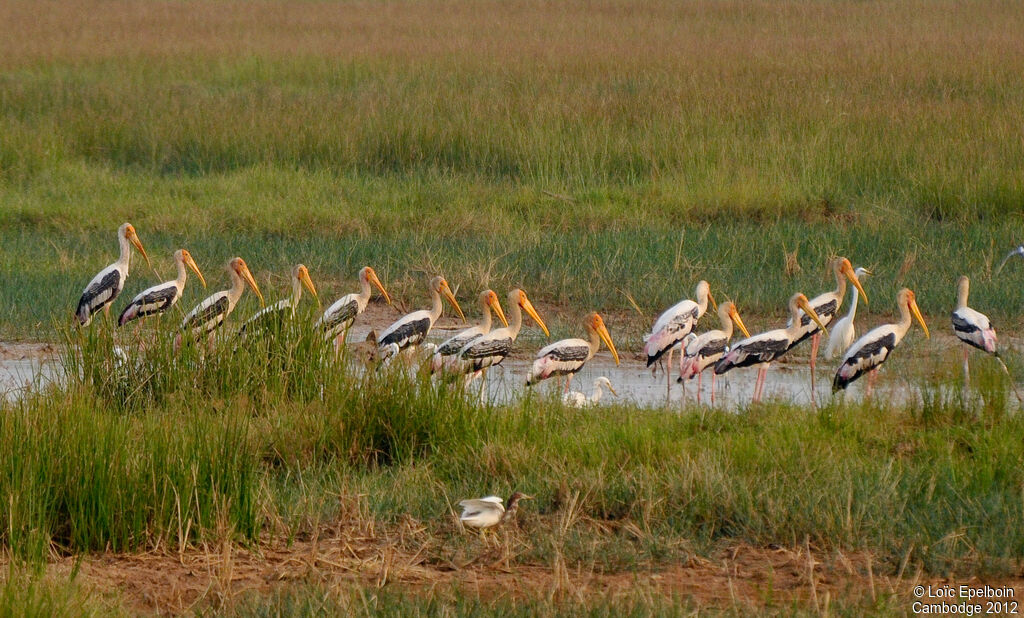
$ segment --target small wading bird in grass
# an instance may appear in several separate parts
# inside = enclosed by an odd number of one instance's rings
[[[831,326],[831,332],[825,352],[826,357],[830,359],[848,349],[855,339],[855,329],[854,322],[858,306],[859,290],[854,286],[849,311],[846,315]],[[872,275],[871,271],[865,268],[858,267],[855,272],[859,280]]]
[[[183,320],[180,333],[175,337],[174,350],[177,351],[180,347],[184,336],[195,340],[205,335],[209,336],[208,343],[212,343],[212,335],[232,311],[248,285],[259,298],[262,306],[265,301],[244,260],[238,256],[229,261],[227,269],[233,284],[229,289],[217,292],[198,304]]]
[[[870,397],[872,387],[879,367],[885,362],[907,333],[912,323],[912,316],[917,319],[925,333],[925,337],[930,337],[929,331],[917,305],[915,295],[910,289],[902,288],[897,295],[897,303],[901,316],[899,322],[880,326],[871,330],[860,338],[846,351],[833,380],[833,391],[844,390],[847,386],[865,373],[870,372],[866,395]]]
[[[708,301],[717,309],[717,305],[710,291],[710,287],[707,281],[701,280],[696,287],[695,294],[696,300],[683,300],[666,310],[656,321],[645,341],[644,352],[647,357],[647,368],[657,362],[666,352],[669,353],[666,371],[668,393],[671,387],[671,365],[673,351],[694,328],[697,322],[707,309]]]
[[[826,334],[826,329],[803,294],[798,293],[791,297],[788,304],[790,316],[789,327],[769,331],[743,339],[732,346],[715,365],[714,372],[721,375],[736,367],[760,365],[754,389],[753,402],[756,403],[760,401],[765,379],[770,363],[782,357],[790,348],[793,341],[800,335],[801,329],[799,316],[801,308]]]
[[[511,318],[507,327],[493,330],[466,344],[457,354],[459,361],[457,365],[451,365],[451,370],[466,374],[466,384],[485,373],[489,367],[499,364],[509,355],[521,329],[523,320],[522,314],[524,310],[542,330],[546,336],[550,336],[548,329],[523,291],[517,288],[512,290],[508,297]],[[485,392],[486,380],[481,385],[481,398]]]
[[[997,361],[1005,373],[1009,376],[1009,371],[999,354],[997,347],[997,338],[995,330],[987,316],[967,306],[970,282],[967,276],[961,276],[958,281],[957,294],[957,305],[951,316],[954,334],[965,344],[963,348],[963,368],[965,389],[969,388],[968,346],[972,346],[993,356]],[[1024,402],[1022,396],[1011,379],[1011,385],[1018,400]]]
[[[123,326],[131,321],[154,315],[162,314],[177,303],[182,295],[187,277],[187,268],[193,270],[205,289],[206,282],[199,268],[188,251],[180,248],[174,255],[177,271],[176,279],[164,282],[146,289],[134,297],[124,309],[118,318],[118,325]]]
[[[391,299],[374,270],[369,265],[359,271],[360,292],[347,294],[328,307],[316,323],[315,327],[323,330],[326,338],[334,338],[336,350],[343,344],[348,329],[353,323],[357,316],[365,310],[371,296],[371,284],[377,287],[387,303],[391,305]]]
[[[520,501],[533,499],[532,497],[517,491],[509,497],[507,509],[503,504],[503,500],[497,496],[488,496],[483,498],[463,500],[459,502],[462,512],[459,519],[464,526],[478,529],[482,531],[506,523],[514,518]]]
[[[573,407],[585,407],[598,404],[603,395],[603,390],[606,388],[614,395],[618,396],[610,381],[607,377],[602,376],[594,379],[592,393],[589,398],[581,392],[577,391],[568,392],[563,398],[563,402],[568,406]]]
[[[680,358],[680,372],[679,381],[683,382],[698,376],[697,403],[701,401],[701,385],[702,373],[707,367],[712,366],[723,356],[728,348],[728,343],[732,336],[735,324],[743,333],[746,338],[751,336],[744,325],[734,304],[727,301],[718,307],[718,315],[722,325],[721,329],[708,331],[696,337],[685,346]],[[715,399],[715,373],[712,371],[711,401],[713,406]]]
[[[1024,257],[1024,245],[1020,245],[1015,249],[1008,253],[1003,259],[997,268],[994,274],[999,274],[1005,265],[1012,257],[1017,256]]]
[[[443,311],[442,296],[451,304],[460,317],[465,323],[465,317],[448,283],[444,277],[438,276],[431,280],[429,287],[432,300],[431,309],[416,311],[405,315],[396,321],[382,332],[378,339],[378,351],[376,356],[379,361],[386,361],[400,352],[418,345],[424,341],[434,324],[440,317]]]
[[[553,376],[565,376],[565,392],[568,392],[569,384],[573,376],[595,355],[603,341],[613,356],[616,365],[619,365],[619,357],[613,342],[601,316],[593,311],[585,318],[584,323],[589,335],[587,340],[577,338],[561,340],[544,347],[538,352],[526,382],[527,387]]]
[[[120,252],[118,260],[100,271],[89,283],[83,293],[76,308],[75,317],[79,326],[89,326],[94,314],[101,309],[107,314],[111,305],[123,289],[129,273],[132,244],[138,250],[148,264],[152,265],[133,227],[130,223],[123,223],[118,230],[118,236]]]
[[[292,269],[292,293],[290,297],[280,300],[275,303],[260,310],[245,322],[239,329],[239,335],[247,335],[273,328],[279,329],[284,320],[293,318],[302,295],[303,286],[307,289],[319,305],[319,298],[315,287],[309,275],[307,267],[303,264],[299,264]]]
[[[848,279],[864,297],[864,303],[868,305],[868,299],[849,260],[844,257],[838,257],[831,261],[831,267],[836,280],[836,286],[835,290],[823,293],[808,301],[810,305],[818,316],[820,323],[824,325],[820,327],[804,313],[800,311],[798,318],[792,318],[793,322],[798,322],[800,327],[797,336],[791,343],[789,347],[794,347],[806,339],[811,337],[812,347],[810,355],[811,399],[812,405],[815,405],[815,371],[821,331],[830,325],[832,321],[838,313],[844,299]]]
[[[506,328],[509,324],[500,304],[497,294],[492,290],[488,289],[481,293],[478,300],[482,313],[480,323],[475,326],[462,330],[446,340],[437,347],[432,357],[431,364],[431,372],[437,373],[449,366],[455,369],[459,363],[458,354],[465,345],[490,332],[492,325],[492,310]]]

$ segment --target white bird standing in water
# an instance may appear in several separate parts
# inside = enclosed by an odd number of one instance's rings
[[[243,258],[235,257],[228,262],[227,269],[233,285],[228,289],[217,292],[198,304],[183,320],[180,333],[175,337],[174,348],[176,352],[180,347],[184,336],[194,340],[207,334],[212,342],[213,333],[231,313],[248,285],[259,298],[261,305],[265,304],[263,297]]]
[[[727,301],[718,307],[718,314],[722,325],[721,329],[708,331],[696,337],[685,346],[680,359],[680,374],[679,381],[683,383],[697,375],[698,379],[697,403],[700,403],[702,374],[707,367],[712,366],[725,354],[736,324],[746,337],[750,336],[733,302]],[[711,400],[713,406],[715,398],[715,386],[716,374],[712,371]]]
[[[532,497],[517,491],[510,496],[507,508],[502,504],[503,500],[497,496],[488,496],[483,498],[463,500],[459,502],[462,512],[459,519],[464,526],[484,530],[510,521],[515,515],[520,500],[530,500]]]
[[[148,264],[152,265],[131,223],[123,223],[118,230],[118,237],[120,252],[118,260],[103,269],[92,279],[83,292],[76,309],[75,318],[80,326],[88,326],[96,312],[102,309],[106,315],[109,311],[110,306],[124,288],[129,272],[132,245],[139,251]]]
[[[511,319],[507,327],[496,329],[467,343],[457,354],[459,361],[454,368],[467,375],[467,384],[477,377],[485,374],[488,368],[501,363],[510,353],[521,329],[524,310],[548,337],[548,329],[523,290],[516,288],[509,292],[508,300]],[[485,382],[481,387],[481,397],[485,393]]]
[[[299,264],[292,269],[292,293],[290,297],[281,300],[260,310],[246,321],[239,329],[239,335],[246,335],[272,328],[275,324],[279,329],[285,319],[289,319],[293,317],[302,295],[303,286],[312,294],[318,305],[320,301],[315,287],[309,275],[308,268],[304,264]]]
[[[586,318],[584,323],[590,337],[586,340],[577,338],[561,340],[544,347],[538,352],[526,382],[527,387],[553,376],[565,376],[565,391],[567,392],[571,379],[597,352],[602,341],[610,351],[617,366],[619,362],[619,357],[613,342],[601,316],[593,311]]]
[[[610,381],[607,377],[602,376],[595,379],[593,383],[593,391],[589,398],[580,391],[573,391],[568,393],[564,396],[563,401],[568,407],[585,407],[598,404],[603,395],[603,390],[606,388],[614,395],[618,396]]]
[[[707,281],[701,280],[696,287],[695,294],[696,300],[683,300],[666,310],[657,320],[645,340],[644,351],[647,357],[647,368],[658,361],[666,352],[669,354],[666,368],[667,384],[667,393],[671,390],[671,363],[674,350],[695,327],[697,322],[707,309],[708,301],[717,309],[717,305],[710,291],[710,287]]]
[[[119,316],[118,325],[123,326],[131,321],[153,315],[162,314],[177,303],[182,296],[187,277],[186,267],[194,271],[205,289],[206,283],[202,273],[189,252],[185,249],[180,249],[174,253],[177,270],[177,275],[176,279],[164,282],[148,288],[141,292],[132,299]]]
[[[845,390],[848,385],[870,371],[867,393],[869,397],[879,367],[884,363],[906,335],[912,323],[912,317],[917,319],[924,331],[926,336],[930,338],[928,328],[917,305],[914,293],[906,288],[902,288],[897,295],[897,304],[901,315],[900,322],[882,325],[871,330],[855,342],[846,352],[833,380],[833,391]]]
[[[396,321],[385,330],[378,338],[378,347],[377,360],[386,361],[396,354],[406,349],[417,345],[424,341],[434,324],[443,313],[442,294],[465,322],[465,317],[448,283],[444,277],[438,276],[431,280],[429,288],[432,300],[431,309],[417,311],[407,314]]]
[[[431,364],[431,373],[437,373],[446,367],[456,369],[459,363],[458,355],[464,346],[491,331],[492,323],[492,311],[497,315],[504,327],[508,327],[508,322],[500,304],[497,294],[492,290],[488,289],[481,293],[478,300],[482,313],[480,323],[470,328],[462,330],[440,344],[433,353]]]
[[[795,338],[790,344],[790,349],[811,337],[812,347],[810,354],[811,400],[812,406],[816,406],[815,371],[821,331],[825,330],[825,326],[830,326],[841,307],[845,294],[848,279],[864,297],[864,303],[868,304],[868,298],[861,285],[849,260],[844,257],[839,257],[832,260],[831,265],[836,282],[836,289],[821,294],[808,301],[824,326],[820,327],[815,323],[803,312],[798,313],[798,317],[791,319],[799,323],[799,329]]]
[[[364,311],[371,297],[371,284],[377,287],[387,303],[391,305],[391,299],[372,267],[366,266],[359,271],[360,287],[360,292],[347,294],[328,307],[314,326],[323,330],[326,338],[335,338],[335,349],[339,348],[343,342],[347,331],[358,315]]]
[[[855,286],[852,292],[850,307],[848,313],[831,327],[831,332],[825,352],[826,357],[830,359],[848,349],[855,339],[855,329],[854,322],[858,306],[859,294],[859,289]],[[872,275],[871,271],[865,268],[859,267],[855,271],[858,280]]]
[[[957,302],[956,307],[951,316],[954,333],[960,341],[966,344],[963,348],[963,368],[965,384],[965,388],[969,388],[969,371],[968,358],[969,350],[967,346],[971,346],[999,358],[996,332],[987,316],[967,306],[970,282],[967,276],[961,276],[958,281],[957,288]]]
[[[732,346],[714,366],[715,373],[721,375],[734,368],[759,365],[759,370],[754,389],[753,402],[760,402],[768,368],[772,362],[784,356],[801,332],[800,311],[803,310],[823,331],[827,331],[803,293],[797,293],[789,299],[790,320],[786,328],[772,330],[743,339]]]

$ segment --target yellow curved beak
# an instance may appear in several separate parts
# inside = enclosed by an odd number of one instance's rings
[[[392,302],[389,295],[374,271],[371,269],[368,277],[369,281],[377,287],[385,299],[388,304],[392,304]]]
[[[313,295],[316,300],[318,307],[321,305],[316,289],[308,273],[307,269],[303,268],[299,273],[299,279],[303,286]]]
[[[602,320],[597,326],[597,331],[599,335],[612,354],[616,364],[619,365],[620,359],[614,344],[607,329]]]
[[[493,295],[490,298],[488,303],[490,307],[495,313],[506,328],[508,326],[508,322],[497,297]]]
[[[617,396],[617,393],[611,384],[609,382],[608,387],[609,391],[614,395]]]
[[[549,330],[534,308],[532,304],[523,292],[520,299],[520,306],[538,325],[542,329],[546,336],[550,336]]]
[[[184,262],[197,276],[205,289],[207,286],[205,279],[198,266],[190,254],[186,253],[184,257]]]
[[[465,316],[454,295],[447,281],[442,281],[441,288],[441,292],[445,298],[453,307],[465,324],[467,322]]]
[[[734,307],[730,313],[730,317],[734,323],[741,331],[748,339],[750,335],[741,318],[737,310]]]
[[[828,334],[827,329],[809,303],[804,297],[797,300],[798,306],[817,324],[824,334]]]
[[[910,309],[914,316],[920,324],[924,331],[926,338],[930,338],[929,330],[926,324],[915,300],[911,300],[909,304]]]
[[[259,298],[261,306],[265,306],[265,300],[256,282],[246,264],[242,263],[239,270],[239,274]]]
[[[146,261],[148,265],[152,268],[150,259],[136,233],[133,228],[128,232],[127,237],[128,239],[133,245],[141,254]]]
[[[858,290],[866,306],[869,305],[868,298],[855,272],[848,264],[844,269],[844,273],[850,281]],[[868,274],[872,274],[869,271]]]
[[[718,311],[718,305],[709,289],[708,296],[708,297],[713,307],[716,312]]]

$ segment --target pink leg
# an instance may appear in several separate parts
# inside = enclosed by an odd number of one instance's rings
[[[811,384],[811,391],[810,389],[812,407],[816,407],[815,373],[816,363],[816,357],[818,352],[820,340],[820,335],[817,331],[812,337],[812,342],[810,362]]]
[[[670,396],[671,386],[671,370],[672,358],[674,351],[674,345],[669,351],[668,355],[668,359],[666,367],[666,396],[667,400]],[[684,386],[684,394],[685,392],[685,384]]]
[[[711,405],[713,408],[715,404],[716,384],[716,375],[713,371],[712,373],[711,396]]]
[[[866,392],[866,399],[870,400],[872,394],[875,381],[877,378],[877,369],[872,369],[868,375],[868,382]]]
[[[700,405],[701,401],[702,376],[703,372],[698,372],[698,378],[697,403]]]

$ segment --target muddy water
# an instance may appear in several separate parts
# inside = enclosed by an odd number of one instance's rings
[[[0,396],[9,400],[14,400],[31,387],[45,385],[54,379],[58,368],[56,364],[56,351],[52,346],[44,344],[22,344],[0,343]]]

